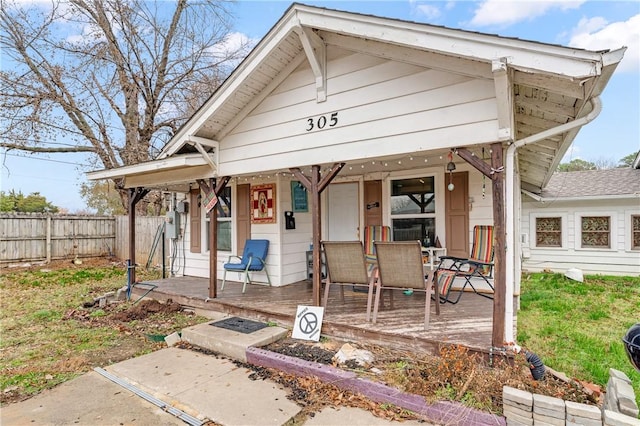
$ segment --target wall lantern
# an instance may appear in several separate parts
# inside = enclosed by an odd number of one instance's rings
[[[447,187],[448,191],[453,191],[455,187],[453,183],[452,182],[452,172],[456,170],[456,166],[454,162],[451,160],[453,159],[452,152],[449,152],[448,155],[449,162],[447,164],[446,168],[449,173],[449,183]]]

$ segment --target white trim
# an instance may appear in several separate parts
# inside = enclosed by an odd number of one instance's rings
[[[529,239],[527,247],[532,250],[565,250],[569,249],[568,238],[569,231],[568,226],[568,217],[566,212],[561,212],[549,212],[539,213],[533,212],[529,214],[530,219],[529,230]],[[561,247],[537,246],[537,233],[536,218],[550,218],[553,217],[561,217]]]
[[[112,179],[139,174],[162,171],[171,169],[207,165],[208,163],[199,153],[173,156],[162,160],[153,160],[146,162],[133,165],[119,167],[112,169],[107,169],[89,172],[86,175],[88,180]]]
[[[290,11],[300,20],[301,25],[336,33],[351,35],[360,38],[411,46],[465,58],[471,58],[489,62],[496,58],[509,57],[514,68],[533,70],[555,74],[561,69],[565,76],[572,78],[580,78],[596,76],[601,74],[603,63],[618,63],[627,48],[623,48],[610,52],[597,52],[540,43],[433,26],[417,23],[323,9],[300,5],[294,5]],[[288,19],[287,14],[282,20]]]
[[[625,229],[624,227],[625,233],[625,251],[632,252],[640,252],[640,248],[636,249],[632,248],[633,233],[633,229],[632,216],[640,216],[640,210],[628,210],[628,209],[624,211]]]
[[[607,252],[618,252],[617,245],[618,237],[617,233],[618,219],[618,212],[614,211],[579,211],[574,213],[574,235],[575,233],[574,248],[576,251]],[[610,240],[609,242],[610,248],[598,247],[582,247],[582,217],[609,217],[610,223],[609,236]]]

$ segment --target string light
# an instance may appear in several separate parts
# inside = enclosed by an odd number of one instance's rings
[[[397,160],[385,161],[378,161],[378,165],[375,160],[371,160],[371,166],[391,167],[393,169],[394,162],[395,163],[400,166],[402,165],[404,160],[412,161],[416,160],[420,161],[421,156],[417,156],[412,155]],[[453,163],[452,155],[457,154],[457,150],[453,149],[447,154],[449,161],[446,166],[450,176],[448,188],[451,192],[454,187],[452,181],[452,171],[455,170],[455,163]],[[276,171],[273,176],[276,178],[280,176],[284,178],[288,177],[288,173],[283,171]],[[264,176],[261,174],[257,176],[245,177],[243,181],[262,179]],[[322,176],[333,171],[333,167],[328,167],[319,171]],[[355,167],[357,170],[358,163],[348,165],[348,171],[354,171]],[[367,162],[359,163],[361,170],[366,170]],[[424,164],[429,163],[429,158],[427,157],[422,158]],[[483,198],[485,195],[485,184],[484,180],[485,178],[483,175]],[[485,148],[482,148],[482,157],[485,158]],[[441,160],[445,157],[440,154],[437,158]],[[472,156],[478,157],[480,156],[471,151]],[[307,174],[303,169],[299,171],[303,175]],[[312,174],[314,169],[310,167],[309,174]],[[264,175],[267,179],[271,179],[271,175]],[[296,174],[290,173],[291,177],[294,178]],[[238,183],[240,178],[239,177],[235,179]]]

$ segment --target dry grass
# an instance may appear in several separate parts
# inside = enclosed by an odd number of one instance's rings
[[[83,308],[83,303],[122,287],[126,283],[125,269],[122,265],[95,259],[76,266],[69,262],[50,265],[44,267],[3,270],[0,285],[0,327],[1,331],[0,350],[0,402],[5,403],[24,399],[46,388],[50,388],[98,366],[104,366],[158,349],[164,345],[148,339],[146,334],[168,334],[204,320],[184,313],[156,313],[145,318],[133,320],[119,320],[112,315],[133,308],[133,302],[124,302],[101,309],[97,307]],[[141,278],[153,277],[157,274],[140,271]]]

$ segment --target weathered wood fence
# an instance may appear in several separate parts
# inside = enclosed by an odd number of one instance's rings
[[[72,215],[30,214],[1,214],[0,219],[0,263],[40,261],[106,256],[112,256],[125,261],[129,256],[128,245],[128,218],[124,216],[94,216]],[[164,222],[164,217],[137,217],[136,222],[136,262],[145,266],[152,250],[158,229]],[[151,260],[152,265],[160,265],[162,260],[162,242],[160,238],[155,243],[155,253]]]
[[[150,254],[154,245],[154,241],[157,233],[160,226],[164,226],[165,220],[165,216],[144,216],[142,217],[136,217],[136,222],[135,226],[136,234],[136,239],[135,243],[136,251],[136,263],[143,265],[147,263]],[[115,256],[123,260],[129,258],[129,246],[128,235],[129,225],[127,216],[115,216]],[[162,261],[162,239],[156,242],[155,252],[151,260],[151,266],[161,265]],[[165,247],[167,257],[169,252],[169,246],[165,237]]]

